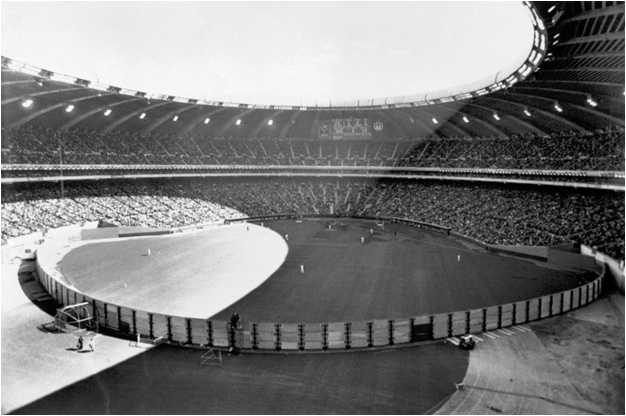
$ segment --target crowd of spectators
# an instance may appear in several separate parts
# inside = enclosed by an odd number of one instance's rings
[[[489,185],[457,182],[328,178],[274,178],[163,179],[78,181],[66,182],[62,195],[59,183],[31,183],[2,186],[2,243],[12,237],[86,221],[102,220],[116,225],[139,226],[168,229],[237,217],[285,213],[345,214],[400,217],[447,226],[458,232],[492,244],[547,246],[572,242],[579,242],[596,248],[619,260],[624,259],[624,195],[619,192],[592,190],[575,190],[550,187]]]
[[[609,170],[624,170],[624,129],[600,131],[587,136],[572,132],[544,137],[528,135],[508,138],[381,140],[343,140],[339,141],[288,139],[238,139],[183,136],[145,135],[118,131],[107,133],[99,133],[81,130],[63,132],[29,126],[15,130],[2,130],[2,159],[4,164],[15,164],[168,165],[230,165],[391,166],[526,169]]]

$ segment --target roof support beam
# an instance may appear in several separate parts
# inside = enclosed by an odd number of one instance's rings
[[[283,140],[287,135],[288,132],[291,127],[291,126],[295,124],[295,120],[302,114],[302,111],[298,110],[299,111],[295,111],[286,123],[281,130],[278,137]]]
[[[560,116],[555,115],[550,112],[525,104],[519,103],[526,106],[534,112],[538,112],[559,122],[566,125],[571,128],[582,132],[586,134],[591,133],[586,129]],[[508,95],[513,97],[518,96],[523,97],[527,97],[532,99],[550,102],[551,104],[554,103],[554,99],[544,98],[539,96],[516,93],[509,91]]]
[[[611,15],[620,13],[624,13],[625,8],[623,3],[611,6],[605,7],[579,13],[576,15],[568,18],[561,21],[561,25],[571,22],[589,19],[590,18],[597,17],[605,15]]]
[[[554,46],[563,46],[587,42],[603,41],[624,39],[624,32],[613,32],[599,35],[595,35],[576,37],[563,42]]]
[[[597,67],[587,66],[589,67],[565,68],[541,69],[540,71],[541,73],[548,72],[586,72],[590,71],[597,72],[624,72],[624,67],[618,68],[619,67],[614,68],[606,67]]]
[[[459,133],[461,137],[470,137],[472,136],[459,127],[454,123],[451,121],[452,117],[450,117],[444,121],[442,120],[438,120],[441,126],[437,131],[439,131],[441,127],[445,125],[449,125],[452,129]],[[435,116],[431,113],[426,110],[427,107],[423,107],[419,109],[431,118],[435,118]]]
[[[85,119],[91,116],[107,109],[113,107],[130,102],[139,100],[144,99],[140,97],[136,97],[130,99],[121,101],[116,103],[100,107],[96,109],[76,117],[71,120],[59,128],[60,131],[66,131],[73,126]]]
[[[530,123],[527,122],[508,112],[502,112],[512,118],[517,122],[529,130],[537,134],[544,136],[549,135]],[[520,107],[520,112],[523,112],[524,108],[525,107],[530,109],[533,106],[528,106],[515,102],[496,98],[489,96],[484,96],[483,99],[493,101],[499,102],[505,104],[512,105]],[[532,109],[539,112],[541,110]]]
[[[62,92],[78,90],[83,88],[78,87],[76,88],[67,88],[63,89],[51,90],[35,93],[26,94],[14,97],[1,101],[0,105],[10,104],[10,103],[22,100],[22,99],[29,98]],[[87,97],[92,98],[93,96]],[[98,95],[93,95],[96,96]]]
[[[531,82],[536,83],[542,82],[549,83],[570,83],[585,84],[602,86],[615,87],[624,87],[625,83],[602,82],[579,80],[574,81],[572,80],[538,80],[540,79]],[[524,84],[519,84],[522,85]]]
[[[20,127],[38,117],[51,111],[55,110],[64,106],[69,103],[76,103],[81,101],[98,97],[97,94],[93,96],[83,97],[59,103],[53,105],[31,114],[19,120],[8,126],[8,129],[16,129]]]
[[[272,119],[285,110],[277,110],[264,118],[250,133],[249,136],[251,138],[255,138],[258,133],[265,127],[270,119]]]
[[[136,110],[132,112],[117,119],[102,130],[102,133],[107,133],[111,131],[120,125],[133,117],[150,110],[164,105],[171,104],[170,102],[163,102],[154,104],[147,107]]]
[[[235,115],[230,119],[226,122],[215,132],[214,137],[219,138],[231,127],[235,124],[237,120],[254,110],[255,109],[246,109]]]
[[[587,92],[583,92],[572,90],[559,89],[538,87],[532,84],[534,83],[528,83],[530,84],[516,85],[515,91],[529,90],[538,91],[543,91],[560,94],[571,94],[578,95],[586,97],[590,95],[594,98],[599,98],[623,103],[624,99],[622,94],[618,97],[602,94]],[[574,84],[577,82],[571,82]]]
[[[198,117],[194,119],[190,122],[178,133],[182,136],[187,134],[195,127],[206,119],[226,109],[226,107],[214,107],[211,111]]]
[[[166,121],[170,118],[181,113],[193,108],[199,107],[198,105],[194,104],[185,107],[181,109],[177,108],[156,120],[156,121],[144,129],[140,134],[142,135],[149,134]]]
[[[579,110],[587,112],[595,115],[596,116],[604,118],[618,125],[624,126],[625,122],[623,118],[618,118],[602,112],[588,107],[571,104],[567,103],[571,106]]]

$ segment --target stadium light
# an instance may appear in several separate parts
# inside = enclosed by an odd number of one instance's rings
[[[146,113],[142,113],[139,118],[142,119],[144,119],[146,115]]]
[[[75,107],[74,106],[70,104],[71,105],[68,105],[65,111],[67,112],[71,112]]]
[[[438,124],[438,122],[436,118],[432,118],[432,122],[435,124]]]
[[[463,117],[463,121],[466,123],[469,123],[469,118],[468,120],[467,116],[464,115]]]
[[[551,13],[556,7],[556,5],[551,6],[548,10],[548,13]]]
[[[208,124],[210,122],[210,118],[205,118],[204,123],[204,124]]]
[[[595,107],[599,104],[590,96],[592,95],[587,95],[587,102],[590,106]]]
[[[111,109],[107,109],[104,114],[105,116],[109,116],[110,115],[112,111]]]
[[[554,103],[554,107],[557,112],[563,112],[563,110],[561,106],[559,105],[558,101],[555,101]]]
[[[273,120],[270,119],[268,122],[268,124],[270,127],[273,123]]]
[[[26,108],[30,107],[33,103],[33,101],[32,99],[28,99],[26,100],[22,103],[22,105],[25,109]]]
[[[241,123],[241,119],[239,119],[236,121],[236,125],[240,125]]]
[[[494,119],[496,119],[498,122],[500,119],[500,118],[497,113],[494,113],[493,115]]]
[[[525,108],[524,106],[524,114],[529,117],[531,116],[531,114],[526,106]]]
[[[175,123],[178,119],[178,115],[177,115],[175,116],[174,116],[173,120]]]

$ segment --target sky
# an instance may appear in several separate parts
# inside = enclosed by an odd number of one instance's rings
[[[454,87],[493,75],[529,53],[532,41],[532,26],[522,2],[417,1],[399,2],[294,2],[124,2],[1,2],[1,47],[3,56],[61,73],[120,87],[187,98],[256,104],[315,105],[409,95]]]

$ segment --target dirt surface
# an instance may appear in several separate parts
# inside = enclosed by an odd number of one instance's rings
[[[624,295],[616,293],[598,300],[592,304],[580,310],[530,325],[545,347],[560,366],[574,387],[584,399],[601,407],[604,414],[624,414],[625,410],[624,393],[625,389],[624,326]]]

